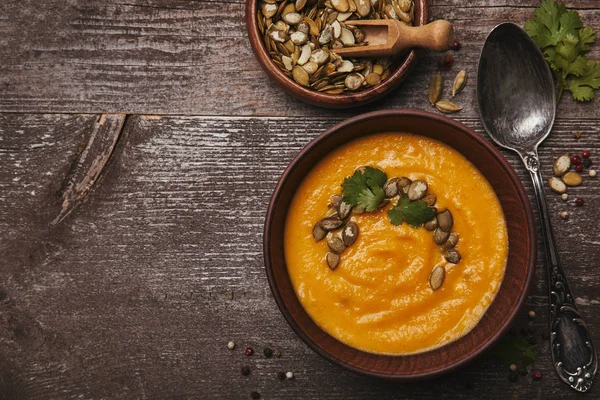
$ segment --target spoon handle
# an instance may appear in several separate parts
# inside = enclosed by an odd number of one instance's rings
[[[539,167],[539,162],[537,151],[533,151],[521,156],[532,177],[536,200],[539,212],[542,235],[546,255],[545,264],[547,268],[549,287],[550,326],[550,341],[552,357],[555,369],[561,380],[580,392],[585,392],[590,389],[598,367],[597,355],[588,329],[575,304],[573,296],[565,276],[554,239],[543,188],[543,180]]]

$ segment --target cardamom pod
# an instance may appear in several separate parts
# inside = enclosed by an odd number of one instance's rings
[[[452,102],[443,100],[445,101],[439,101],[435,103],[435,107],[440,111],[444,113],[453,113],[462,110],[462,107],[459,106]]]
[[[435,106],[441,96],[443,84],[443,79],[440,73],[438,71],[431,80],[429,90],[429,100],[432,106]]]
[[[454,81],[452,92],[452,97],[456,96],[465,86],[467,82],[467,74],[465,70],[461,70],[456,77]]]

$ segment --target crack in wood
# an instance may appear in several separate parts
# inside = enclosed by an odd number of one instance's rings
[[[96,122],[85,147],[81,153],[74,167],[65,179],[64,190],[61,191],[61,198],[62,204],[60,213],[49,225],[56,226],[62,221],[87,198],[104,169],[113,153],[124,126],[126,114],[101,114]]]

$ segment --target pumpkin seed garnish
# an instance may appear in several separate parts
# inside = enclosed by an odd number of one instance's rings
[[[467,74],[465,70],[461,70],[457,75],[454,81],[453,86],[452,93],[452,97],[455,97],[465,86],[467,82]]]
[[[445,258],[448,262],[453,264],[457,264],[461,259],[460,253],[456,250],[456,249],[452,248],[446,252]]]
[[[443,245],[448,239],[451,233],[444,231],[438,227],[438,228],[435,229],[433,239],[435,244],[439,245]],[[438,223],[439,225],[439,220]]]
[[[428,194],[421,199],[426,202],[429,207],[430,205],[430,207],[435,205],[437,199],[435,195]]]
[[[345,245],[348,246],[352,245],[356,240],[358,236],[358,227],[356,223],[352,222],[350,222],[343,228],[342,233],[342,239]]]
[[[387,181],[384,186],[385,195],[388,199],[389,198],[395,197],[398,193],[398,182],[401,178],[392,178]]]
[[[340,201],[337,208],[339,217],[343,220],[347,218],[350,214],[352,210],[352,206],[344,201]]]
[[[312,233],[313,236],[316,242],[317,241],[318,242],[325,238],[327,234],[327,232],[321,228],[320,223],[316,223],[314,227]]]
[[[445,277],[445,270],[444,266],[438,265],[432,271],[429,277],[429,281],[431,289],[434,291],[438,290],[442,285],[444,281]]]
[[[438,226],[437,217],[434,217],[433,219],[427,222],[423,225],[426,230],[430,231],[434,231]]]
[[[559,194],[562,194],[566,192],[567,188],[565,183],[559,178],[555,177],[552,177],[548,179],[549,186],[551,190]]]
[[[582,179],[581,175],[576,172],[571,171],[562,176],[562,181],[568,186],[578,186],[582,183]]]
[[[293,77],[296,82],[303,86],[308,86],[309,84],[309,76],[305,69],[299,66],[295,66],[292,71]]]
[[[337,254],[341,254],[344,250],[345,249],[345,245],[343,241],[339,237],[335,236],[328,238],[327,244],[331,251]]]
[[[453,218],[451,213],[449,210],[445,210],[437,215],[438,225],[441,230],[445,232],[450,232],[452,228],[453,224]]]
[[[333,217],[328,217],[320,221],[319,225],[321,229],[327,232],[333,231],[339,229],[343,224],[343,222],[339,217],[335,216],[331,216]]]
[[[425,196],[427,192],[428,186],[426,182],[422,180],[414,180],[409,186],[407,192],[409,200],[413,201],[421,199]]]
[[[326,261],[331,270],[335,270],[338,266],[339,265],[340,257],[339,255],[332,252],[328,252],[326,255]]]
[[[567,172],[568,172],[571,166],[571,155],[568,153],[566,153],[557,158],[554,163],[553,167],[553,171],[555,176],[559,177],[563,175]]]

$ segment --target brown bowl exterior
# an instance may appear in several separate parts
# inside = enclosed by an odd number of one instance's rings
[[[417,62],[417,53],[413,50],[394,62],[390,75],[385,81],[374,87],[355,93],[332,95],[310,90],[298,84],[287,76],[273,63],[264,46],[257,22],[257,13],[259,0],[246,0],[246,21],[250,43],[256,57],[267,74],[276,84],[293,97],[313,105],[328,108],[337,109],[348,108],[366,104],[382,97],[398,86],[405,78]],[[414,25],[418,26],[426,24],[428,20],[428,8],[426,0],[415,0],[415,10]]]
[[[524,305],[535,268],[537,244],[533,214],[528,197],[517,175],[505,158],[491,144],[469,128],[446,117],[418,110],[385,110],[365,114],[352,118],[333,127],[309,143],[293,160],[281,177],[275,189],[267,211],[264,234],[264,257],[267,277],[276,302],[290,326],[309,347],[328,360],[351,371],[374,377],[397,380],[413,380],[433,377],[453,370],[471,361],[487,349],[509,329],[518,312]],[[284,254],[284,228],[289,205],[299,185],[310,170],[334,149],[359,137],[378,132],[410,132],[435,139],[448,145],[460,152],[480,170],[495,190],[503,209],[508,229],[509,251],[505,276],[497,295],[482,319],[471,332],[458,340],[435,350],[415,355],[403,356],[390,356],[367,353],[345,345],[325,332],[315,324],[299,302],[288,275]]]

